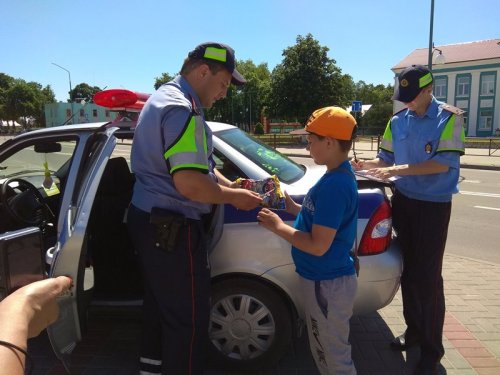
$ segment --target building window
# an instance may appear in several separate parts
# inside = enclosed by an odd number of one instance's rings
[[[108,118],[110,117],[110,111],[109,110],[105,110],[105,117]]]
[[[495,75],[490,73],[488,74],[489,73],[485,74],[481,74],[480,92],[480,96],[491,96],[495,94]]]
[[[84,109],[80,109],[79,111],[80,115],[80,117],[84,117],[85,113],[84,115]]]
[[[66,117],[71,117],[72,113],[71,114],[71,109],[66,109]]]
[[[481,109],[479,115],[479,119],[478,130],[481,131],[491,131],[492,129],[493,117],[493,110],[489,109]]]
[[[433,93],[436,98],[440,100],[446,101],[447,95],[447,77],[436,77],[433,84]]]
[[[459,97],[469,97],[470,95],[471,78],[470,75],[466,75],[468,76],[457,76],[457,81],[456,96]]]
[[[468,127],[469,120],[468,122],[469,114],[469,99],[462,99],[460,100],[456,100],[455,102],[455,106],[463,110],[464,110],[463,117],[463,123],[466,135],[467,135],[469,130]]]
[[[93,109],[93,117],[96,118],[98,117],[97,110],[98,109]]]

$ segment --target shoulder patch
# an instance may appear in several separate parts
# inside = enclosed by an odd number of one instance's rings
[[[459,108],[445,103],[445,104],[440,105],[441,108],[457,115],[462,115],[465,111]]]

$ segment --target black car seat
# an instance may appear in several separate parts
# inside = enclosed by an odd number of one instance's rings
[[[116,157],[109,160],[103,173],[95,198],[89,221],[88,249],[87,256],[94,269],[94,298],[116,299],[140,297],[142,293],[142,284],[138,264],[127,230],[125,221],[126,211],[131,199],[134,182],[134,177],[129,168],[126,159],[122,157]]]

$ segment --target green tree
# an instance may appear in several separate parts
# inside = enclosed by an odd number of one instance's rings
[[[392,114],[393,108],[393,103],[389,102],[373,105],[366,113],[362,119],[363,126],[366,134],[382,134],[384,130],[386,125]]]
[[[367,84],[363,81],[359,81],[356,85],[355,89],[355,93],[356,100],[361,100],[365,104],[371,104],[372,106],[361,119],[360,117],[358,123],[364,133],[381,133],[392,113],[392,104],[393,86],[389,85],[385,86],[381,84],[377,85]],[[367,128],[378,128],[370,130]]]
[[[340,95],[344,98],[342,98],[342,102],[347,104],[347,106],[353,102],[351,101],[356,100],[356,86],[351,76],[347,74],[341,76],[341,91]]]
[[[154,87],[156,91],[161,85],[162,85],[172,80],[174,77],[167,73],[161,73],[163,74],[159,77],[156,77]]]
[[[48,85],[42,89],[42,92],[44,104],[49,103],[53,103],[56,101],[55,94],[50,85]]]
[[[7,90],[11,87],[15,80],[14,78],[4,73],[0,73],[0,119],[7,119],[7,115],[5,111],[6,100],[7,100],[6,94]]]
[[[27,82],[21,79],[15,79],[12,85],[5,91],[5,103],[4,112],[7,119],[20,120],[26,128],[35,125],[44,125],[44,104],[50,102],[54,101],[55,96],[50,86],[42,87],[39,83],[33,82]]]
[[[336,66],[336,61],[327,56],[329,49],[320,45],[318,41],[314,39],[312,35],[308,33],[305,37],[298,35],[295,45],[284,50],[282,63],[278,64],[272,72],[269,102],[272,116],[291,121],[305,122],[311,113],[316,109],[326,106],[335,105],[345,107],[349,102],[349,93],[345,94],[343,90],[348,86],[349,77],[343,76],[340,68]]]
[[[206,112],[207,119],[230,123],[238,126],[249,132],[253,124],[260,121],[262,111],[266,105],[266,99],[269,95],[270,77],[270,72],[266,63],[262,63],[257,65],[251,60],[237,61],[237,70],[244,76],[247,82],[244,86],[237,86],[231,85],[228,91],[226,99],[217,101],[211,109]]]
[[[75,102],[79,102],[83,100],[87,102],[92,102],[94,94],[102,90],[97,86],[90,86],[89,84],[85,83],[81,83],[74,87],[70,94],[71,101]]]
[[[259,135],[264,134],[264,130],[263,125],[259,122],[255,124],[254,134],[258,134]]]
[[[371,104],[373,105],[390,102],[392,101],[393,90],[393,86],[389,85],[385,86],[381,84],[375,86],[372,84],[368,84],[363,81],[359,81],[355,86],[355,90],[356,100],[361,100],[365,104]]]

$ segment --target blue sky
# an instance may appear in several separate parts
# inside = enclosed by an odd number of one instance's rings
[[[270,70],[282,61],[282,50],[295,44],[297,36],[311,33],[320,44],[329,48],[329,57],[335,59],[342,73],[351,75],[356,83],[360,80],[375,84],[393,83],[392,67],[415,49],[428,47],[431,0],[360,0],[350,1],[328,0],[207,0],[175,1],[89,0],[85,1],[41,0],[0,0],[0,71],[14,77],[52,86],[58,100],[67,100],[69,88],[68,73],[51,63],[55,63],[70,71],[72,87],[83,82],[103,88],[125,88],[143,92],[152,92],[155,78],[166,72],[173,74],[178,71],[185,56],[198,44],[205,41],[218,41],[227,43],[235,49],[237,59],[251,59],[256,64],[267,63]],[[500,6],[498,0],[435,0],[433,38],[436,46],[496,38],[500,37]]]

